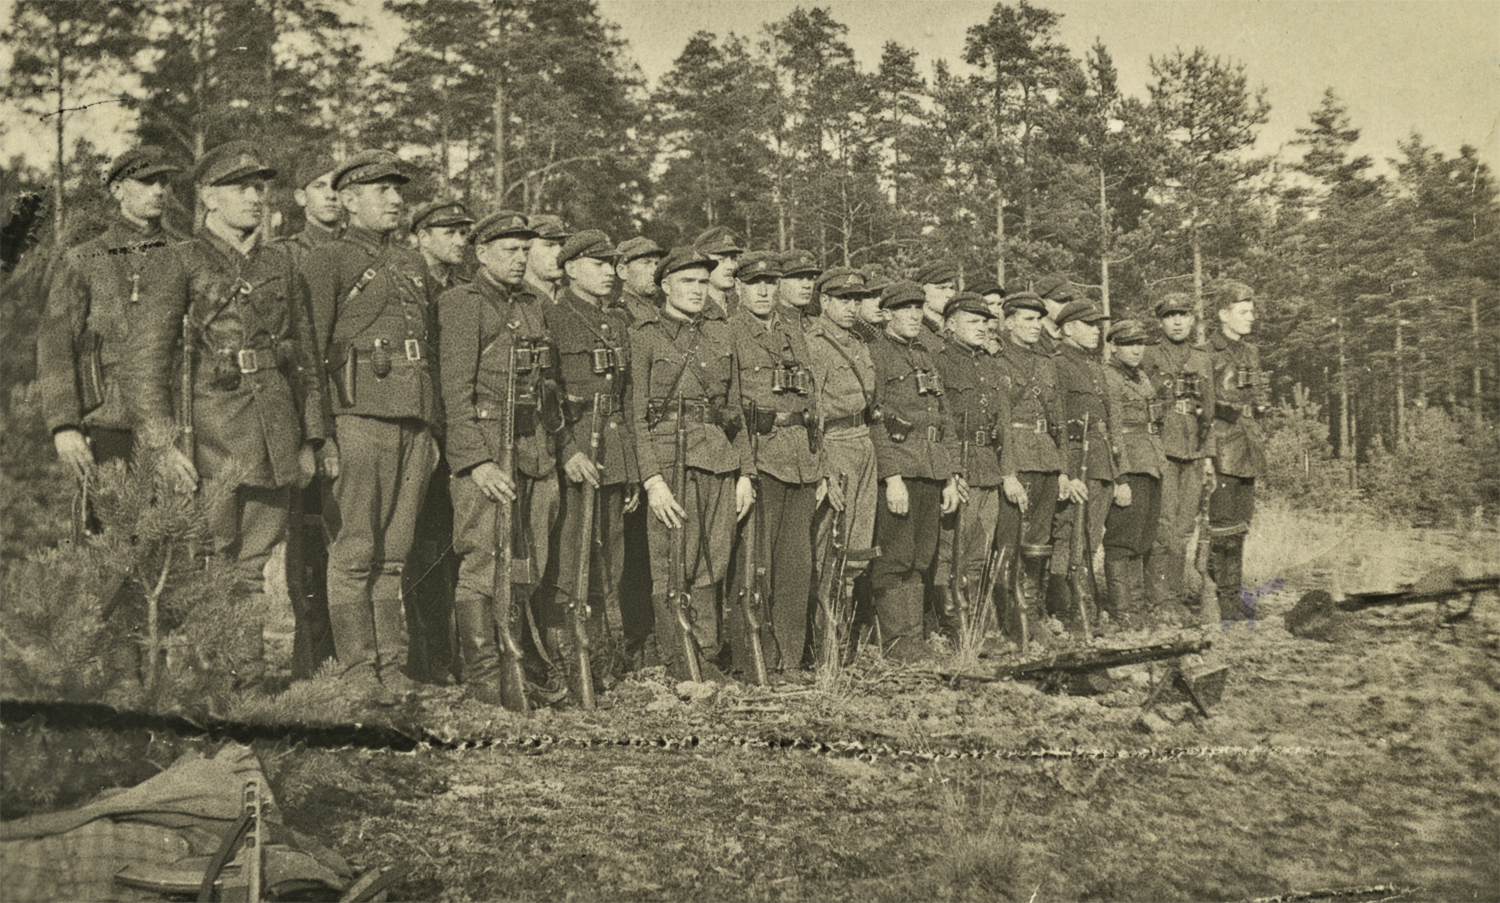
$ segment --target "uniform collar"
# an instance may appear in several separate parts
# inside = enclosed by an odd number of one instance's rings
[[[395,232],[382,234],[363,228],[350,226],[341,237],[354,243],[373,253],[378,252],[391,243],[391,236]]]

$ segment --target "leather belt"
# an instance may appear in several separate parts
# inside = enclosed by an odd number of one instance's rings
[[[374,339],[371,344],[379,344],[383,348],[401,348],[401,353],[392,355],[391,363],[398,363],[404,360],[411,363],[420,362],[429,358],[429,347],[427,342],[417,339],[406,339],[398,343],[392,339]],[[375,352],[369,347],[358,347],[353,349],[358,359],[370,360]]]
[[[826,420],[823,426],[824,430],[833,430],[850,429],[868,424],[868,411],[862,411],[843,417],[835,418]]]
[[[1049,425],[1046,418],[1040,418],[1031,422],[1011,422],[1011,428],[1027,431],[1032,431],[1038,434],[1044,434],[1049,432]]]
[[[221,349],[220,353],[233,358],[241,374],[251,374],[264,370],[277,369],[278,365],[276,352],[274,348],[245,348],[243,349]]]
[[[975,447],[989,447],[993,444],[998,444],[993,441],[992,433],[988,430],[980,430],[973,433],[971,441]]]
[[[599,400],[598,413],[607,416],[623,412],[622,402],[613,394],[599,394]],[[594,410],[594,396],[577,396],[569,395],[567,399],[570,405],[577,406],[577,410],[583,413],[588,413]]]
[[[722,418],[718,407],[708,400],[684,400],[683,405],[686,421],[711,424],[722,424]],[[677,419],[678,405],[675,400],[653,399],[648,402],[653,419],[657,422],[672,422]]]
[[[1159,435],[1162,431],[1162,425],[1160,421],[1151,421],[1147,422],[1133,422],[1120,425],[1119,432],[1123,434],[1133,434],[1144,433],[1152,435]]]

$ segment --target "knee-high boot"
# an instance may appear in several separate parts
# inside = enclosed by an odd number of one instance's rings
[[[927,651],[922,631],[923,621],[924,583],[918,575],[908,575],[875,590],[874,600],[887,655],[898,661],[908,661],[923,658]]]
[[[475,700],[492,705],[502,705],[500,674],[499,649],[496,627],[490,612],[488,599],[482,596],[461,594],[455,597],[454,605],[463,673],[462,677],[466,695]]]
[[[1214,536],[1211,547],[1210,566],[1211,576],[1216,586],[1221,618],[1225,620],[1244,620],[1253,613],[1246,610],[1241,595],[1244,535]]]

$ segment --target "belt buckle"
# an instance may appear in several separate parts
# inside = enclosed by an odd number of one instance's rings
[[[927,441],[934,443],[939,442],[941,437],[941,431],[939,427],[935,426],[927,426],[926,431]]]
[[[1149,435],[1160,435],[1162,432],[1162,422],[1158,420],[1159,421],[1152,421],[1147,424],[1147,431]]]
[[[1048,424],[1046,418],[1038,418],[1035,423],[1035,433],[1042,434],[1048,432]]]
[[[420,343],[418,339],[407,338],[404,343],[405,356],[408,361],[415,362],[420,361],[422,358]]]
[[[973,441],[975,445],[982,447],[987,446],[989,434],[988,431],[983,430],[979,430],[974,432],[974,437]]]
[[[236,355],[237,364],[239,369],[242,374],[252,374],[258,371],[260,368],[258,360],[258,355],[255,349],[240,349]]]

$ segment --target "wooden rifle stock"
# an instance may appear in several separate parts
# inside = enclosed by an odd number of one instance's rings
[[[684,653],[690,677],[695,682],[702,682],[702,673],[698,649],[692,621],[692,600],[690,591],[686,584],[687,551],[686,526],[685,522],[671,538],[669,546],[670,597],[675,606]],[[685,399],[679,395],[677,399],[677,412],[672,490],[677,501],[685,507],[687,476],[686,471],[687,431]]]
[[[597,502],[597,491],[585,480],[580,487],[580,493],[583,501],[579,527],[578,558],[575,591],[570,608],[570,617],[576,657],[577,691],[580,704],[586,711],[596,708],[587,621],[590,568],[594,550],[595,509]],[[594,394],[590,434],[587,455],[589,462],[597,467],[601,440],[601,427],[599,409],[604,395]]]
[[[966,642],[969,635],[969,615],[970,611],[969,582],[963,555],[965,535],[965,505],[961,500],[956,510],[952,540],[948,594],[949,598],[948,605],[952,610],[950,616],[956,618],[960,644]],[[971,435],[968,431],[968,420],[966,415],[962,418],[961,469],[964,474],[968,474],[971,452]]]
[[[770,685],[761,636],[763,621],[761,615],[765,599],[769,597],[765,585],[768,570],[763,560],[764,552],[763,520],[761,499],[757,498],[749,515],[751,521],[746,524],[744,534],[744,574],[739,596],[747,628],[748,639],[756,683],[760,686]],[[758,407],[752,400],[749,404],[747,420],[752,461],[758,472]]]
[[[1087,523],[1088,501],[1075,504],[1074,519],[1068,569],[1070,586],[1085,638],[1092,636],[1089,608],[1097,590],[1093,580],[1091,551],[1087,547],[1088,536]],[[1088,468],[1090,415],[1085,413],[1082,423],[1083,431],[1079,480],[1087,488]]]
[[[514,601],[512,593],[512,555],[513,503],[502,499],[496,502],[494,529],[495,568],[492,583],[492,616],[499,633],[501,666],[500,687],[502,705],[509,710],[525,713],[530,712],[522,663],[522,652],[515,632]],[[502,425],[496,464],[514,486],[515,472],[516,356],[513,346],[509,354]]]
[[[1217,586],[1210,573],[1210,563],[1212,552],[1211,499],[1216,487],[1216,476],[1210,472],[1205,458],[1203,479],[1201,483],[1199,503],[1195,519],[1197,538],[1195,550],[1195,567],[1201,578],[1199,593],[1199,622],[1205,626],[1217,623],[1222,619],[1217,597]]]

